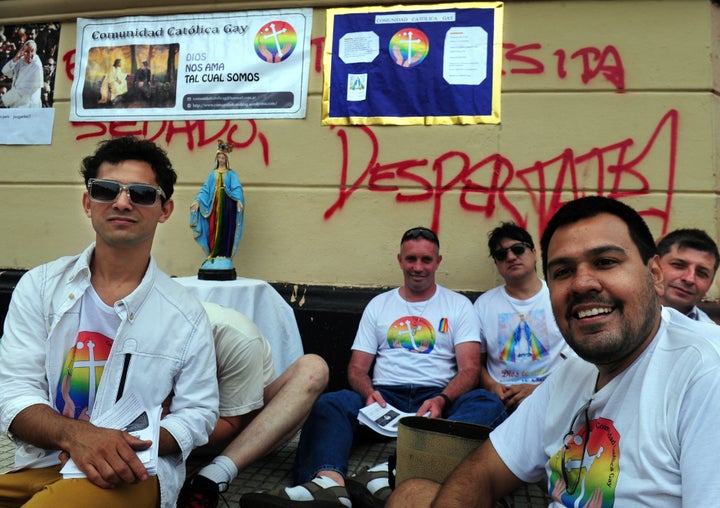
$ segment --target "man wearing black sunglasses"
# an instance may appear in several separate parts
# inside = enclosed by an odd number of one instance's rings
[[[493,426],[505,419],[504,405],[492,393],[477,387],[481,368],[478,320],[467,297],[436,284],[435,275],[442,260],[437,235],[429,228],[417,227],[403,233],[397,259],[403,275],[403,286],[378,295],[367,305],[360,322],[348,368],[348,380],[352,389],[323,394],[315,404],[301,434],[293,473],[297,486],[269,493],[246,494],[241,499],[242,508],[322,506],[349,506],[351,498],[362,507],[365,499],[374,499],[374,506],[382,505],[389,494],[387,464],[377,466],[348,481],[349,491],[345,488],[349,455],[354,437],[362,431],[356,416],[362,407],[377,403],[384,407],[388,403],[403,412]]]
[[[498,395],[509,411],[514,410],[562,361],[570,352],[553,318],[547,284],[537,276],[537,258],[532,237],[526,230],[512,222],[504,222],[492,230],[488,236],[489,251],[497,269],[505,283],[484,293],[475,301],[474,306],[480,318],[482,346],[481,361],[485,367],[481,375],[481,386]]]
[[[19,471],[0,475],[0,506],[71,506],[80,507],[173,507],[185,474],[184,460],[194,448],[205,443],[217,420],[218,397],[213,340],[206,312],[186,290],[159,270],[150,253],[157,225],[166,221],[173,211],[172,193],[176,175],[164,151],[152,142],[127,137],[103,141],[94,154],[83,159],[82,172],[87,189],[81,203],[95,231],[95,242],[80,255],[65,257],[26,272],[13,293],[0,350],[0,431],[12,434],[18,447],[14,462]],[[113,410],[117,403],[133,403],[134,412],[158,411],[167,398],[170,412],[161,419],[158,442],[139,439],[127,432],[95,426],[91,423]],[[152,447],[159,455],[156,474],[150,474],[136,452]],[[85,477],[78,479],[64,479],[61,467],[70,459]]]
[[[720,406],[720,333],[717,326],[690,320],[674,309],[660,306],[664,277],[651,233],[641,216],[630,207],[610,198],[591,196],[572,201],[562,207],[549,222],[542,238],[543,265],[556,321],[565,339],[580,358],[569,359],[536,389],[478,450],[468,456],[442,486],[423,481],[401,484],[388,507],[409,506],[417,508],[431,504],[434,508],[465,506],[490,507],[494,501],[525,483],[546,479],[553,506],[684,507],[713,505],[720,495],[720,441],[716,437]]]

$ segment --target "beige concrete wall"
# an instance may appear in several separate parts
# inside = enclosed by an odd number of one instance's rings
[[[613,193],[643,211],[655,235],[677,227],[701,227],[718,238],[718,82],[718,8],[708,0],[658,1],[509,1],[505,5],[502,113],[501,125],[412,127],[329,128],[320,126],[321,70],[317,51],[312,60],[307,119],[293,120],[177,122],[69,124],[68,117],[76,15],[97,15],[267,8],[268,3],[248,2],[213,3],[211,8],[198,1],[167,2],[102,2],[106,11],[94,12],[95,1],[51,2],[1,0],[0,19],[62,21],[53,144],[47,147],[0,146],[0,208],[3,212],[0,267],[25,268],[82,249],[94,236],[80,205],[79,160],[102,139],[125,132],[151,136],[168,149],[179,175],[174,216],[160,228],[153,251],[163,269],[174,275],[193,275],[204,258],[187,225],[190,202],[209,170],[214,153],[212,144],[203,144],[201,133],[248,141],[246,148],[234,150],[231,159],[243,182],[247,201],[245,232],[235,263],[240,275],[274,281],[342,285],[390,285],[401,280],[394,256],[401,232],[415,225],[435,225],[439,230],[444,258],[439,275],[440,283],[461,290],[488,289],[499,282],[485,250],[486,233],[502,220],[514,219],[526,225],[536,240],[558,202],[586,193]],[[456,184],[421,201],[403,202],[402,196],[425,195],[417,184],[399,177],[393,168],[405,161],[418,161],[413,173],[434,183],[442,168],[441,185],[457,179]],[[340,3],[316,1],[312,37],[318,50],[324,38],[325,7]],[[385,185],[398,189],[370,190],[364,172],[375,153]],[[486,192],[467,192],[471,184],[501,188]],[[347,182],[341,181],[343,156],[349,158]],[[277,7],[308,6],[308,2],[273,2]],[[358,180],[358,189],[350,193],[342,186]],[[42,18],[44,11],[57,17]]]

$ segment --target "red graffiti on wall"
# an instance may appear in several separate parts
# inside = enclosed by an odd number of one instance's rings
[[[616,198],[651,195],[652,190],[645,172],[659,172],[658,160],[667,165],[662,175],[667,174],[666,186],[656,190],[665,196],[662,206],[638,210],[641,215],[661,220],[663,234],[667,231],[674,188],[679,114],[677,110],[670,110],[661,119],[645,144],[636,154],[631,153],[637,142],[630,138],[581,153],[568,148],[550,159],[537,161],[528,167],[515,168],[511,160],[496,152],[475,163],[468,154],[459,150],[447,151],[431,161],[426,158],[381,162],[381,146],[375,133],[370,127],[338,128],[336,132],[343,148],[338,199],[323,213],[326,221],[344,207],[353,194],[359,191],[394,193],[396,203],[432,202],[432,229],[439,230],[443,197],[450,191],[456,191],[461,209],[481,214],[488,219],[503,211],[521,226],[528,228],[528,217],[537,217],[540,235],[553,214],[567,201],[586,195],[595,194]],[[509,198],[507,192],[520,190],[529,196],[533,210],[521,212]],[[359,153],[369,153],[367,162],[356,178],[352,178],[350,160],[357,160]],[[359,140],[354,137],[351,144],[350,136],[362,132]],[[435,177],[426,176],[429,169]]]
[[[311,39],[311,46],[314,51],[313,60],[314,58],[314,69],[317,74],[320,74],[322,71],[322,59],[324,44],[324,37],[319,37]]]
[[[598,76],[602,76],[618,90],[623,90],[625,86],[625,71],[620,54],[616,47],[611,44],[601,49],[594,47],[583,47],[570,54],[570,60],[578,60],[582,69],[580,76],[583,84],[587,84]],[[542,44],[536,43],[521,45],[510,43],[503,43],[504,55],[503,74],[544,74],[546,67],[541,58]],[[565,79],[568,75],[568,68],[569,64],[566,50],[558,49],[552,53],[556,58],[556,73],[559,79]]]
[[[62,59],[64,63],[66,76],[72,81],[74,78],[74,70],[75,64],[74,59],[76,52],[75,48],[72,50],[67,52],[63,55]]]
[[[210,125],[203,120],[193,121],[171,121],[149,122],[124,121],[102,122],[72,122],[73,127],[86,131],[76,136],[76,140],[109,136],[118,137],[132,135],[155,141],[161,139],[170,146],[178,137],[184,140],[186,147],[191,151],[215,142],[219,139],[223,139],[234,144],[236,148],[245,148],[257,142],[261,145],[264,164],[268,166],[270,157],[269,144],[265,135],[259,131],[254,120],[225,121],[213,130],[208,130]]]
[[[581,48],[571,53],[568,60],[566,49],[559,49],[551,53],[556,57],[555,70],[557,77],[561,79],[566,79],[568,75],[568,69],[574,59],[580,63],[580,78],[583,84],[587,84],[599,76],[604,78],[620,91],[625,89],[625,71],[620,53],[614,45],[608,45],[601,49],[589,46]],[[507,42],[503,46],[503,74],[525,74],[530,75],[546,73],[546,66],[543,62],[542,55],[543,45],[539,43],[534,43],[519,45]],[[322,61],[325,37],[316,37],[311,40],[311,46],[313,50],[314,72],[318,74],[322,73]]]

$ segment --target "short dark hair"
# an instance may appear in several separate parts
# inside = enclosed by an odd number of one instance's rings
[[[490,255],[500,247],[500,243],[503,238],[510,238],[525,243],[530,246],[531,250],[535,248],[533,240],[530,234],[524,229],[513,222],[502,222],[501,224],[488,233],[488,246]]]
[[[440,244],[439,239],[436,233],[432,230],[428,228],[419,226],[420,227],[415,227],[408,230],[404,233],[401,239],[400,245],[402,246],[406,241],[421,238],[428,240],[436,244],[439,250]]]
[[[557,229],[563,226],[591,218],[604,213],[610,214],[619,218],[627,225],[630,237],[640,253],[642,261],[646,264],[657,252],[653,237],[647,225],[638,212],[629,206],[617,200],[601,196],[587,196],[567,203],[560,208],[550,220],[541,238],[543,276],[547,277],[547,252],[550,240]]]
[[[658,255],[662,257],[667,254],[675,244],[680,248],[690,248],[699,251],[708,253],[714,256],[715,261],[714,266],[714,271],[717,271],[720,261],[720,254],[716,242],[703,230],[692,228],[685,228],[681,229],[677,229],[667,234],[660,239],[657,244]]]
[[[99,166],[103,163],[117,164],[124,161],[135,160],[149,163],[155,175],[158,184],[162,189],[165,195],[163,203],[172,196],[177,176],[165,151],[153,142],[137,138],[133,135],[101,141],[95,153],[83,159],[81,165],[81,174],[83,175],[86,188],[90,178],[97,178]]]

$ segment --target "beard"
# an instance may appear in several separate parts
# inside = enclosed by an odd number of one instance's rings
[[[648,276],[647,282],[638,292],[637,299],[638,303],[636,311],[630,311],[638,315],[626,315],[626,305],[620,301],[607,302],[597,298],[587,298],[570,302],[569,309],[573,308],[574,304],[592,302],[613,306],[613,313],[621,314],[621,321],[619,329],[608,329],[601,323],[596,330],[584,326],[582,333],[574,334],[570,325],[562,333],[568,345],[583,359],[596,365],[604,365],[616,363],[631,355],[648,340],[659,318],[660,309],[652,278]],[[566,316],[567,322],[572,322],[572,317]]]

